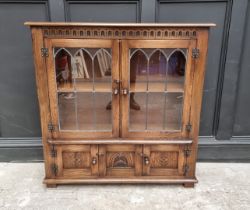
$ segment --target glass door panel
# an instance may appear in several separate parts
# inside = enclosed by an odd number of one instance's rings
[[[51,95],[52,103],[54,102],[57,109],[52,117],[52,119],[58,126],[57,136],[63,136],[71,132],[73,136],[77,136],[77,132],[84,133],[88,133],[88,136],[94,137],[100,135],[114,136],[114,128],[118,128],[118,123],[113,121],[114,117],[114,112],[117,108],[112,111],[112,105],[115,100],[120,100],[116,97],[113,97],[113,85],[112,81],[119,78],[119,72],[113,75],[113,72],[118,70],[113,61],[113,55],[118,48],[114,50],[111,41],[105,44],[104,40],[102,44],[106,47],[98,47],[98,43],[90,47],[87,45],[92,43],[88,40],[88,44],[81,39],[82,46],[76,47],[70,45],[71,40],[66,40],[66,46],[59,46],[54,43],[54,47],[52,39],[51,48],[53,55],[53,59],[50,63],[54,66],[49,66],[49,84],[51,88],[56,90],[54,95]]]
[[[112,84],[112,77],[111,64],[112,54],[111,49],[95,48],[71,48],[54,48],[54,54],[56,74],[57,92],[59,112],[59,130],[88,130],[86,131],[97,130],[112,131],[112,114],[111,109],[104,109],[112,100],[112,90],[111,92]]]
[[[185,107],[189,106],[188,101],[184,104],[185,93],[190,93],[187,88],[191,88],[190,82],[191,62],[189,52],[192,45],[190,45],[187,41],[184,46],[180,43],[175,46],[169,41],[161,41],[162,45],[156,44],[160,41],[142,42],[144,41],[136,41],[137,43],[128,41],[124,41],[123,46],[127,51],[127,59],[123,62],[127,62],[127,64],[123,63],[123,73],[128,72],[127,79],[124,79],[123,87],[129,86],[129,91],[128,97],[123,100],[128,100],[127,107],[123,110],[128,113],[128,118],[122,121],[128,125],[122,127],[125,127],[126,131],[122,132],[127,136],[137,136],[146,137],[145,134],[149,132],[152,137],[157,136],[162,137],[168,133],[175,133],[176,135],[183,136],[184,132],[183,126],[188,119],[189,113],[183,113]],[[155,44],[161,46],[155,48]],[[138,45],[142,47],[133,47]]]
[[[154,49],[145,48],[143,49],[130,49],[130,113],[129,130],[181,130],[181,121],[184,86],[185,74],[186,54],[187,49],[160,49],[162,48]],[[138,98],[139,102],[134,98]],[[140,124],[140,127],[135,122]],[[140,111],[141,107],[143,111]]]

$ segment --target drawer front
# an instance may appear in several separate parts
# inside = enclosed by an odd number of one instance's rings
[[[114,177],[123,177],[136,176],[140,176],[142,171],[142,164],[141,157],[142,149],[142,145],[99,145],[99,172],[100,176],[105,177],[103,176]]]
[[[98,167],[99,163],[98,158],[98,146],[96,145],[69,145],[65,146],[57,146],[56,149],[57,150],[56,163],[58,168],[57,177],[70,178],[86,178],[96,176],[98,176]]]
[[[144,145],[143,150],[143,175],[146,176],[183,176],[184,174],[184,168],[185,158],[183,150],[184,148],[183,146],[175,145]]]

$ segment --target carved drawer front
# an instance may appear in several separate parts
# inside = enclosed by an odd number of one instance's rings
[[[140,145],[99,145],[99,170],[100,176],[120,177],[135,176],[140,176],[142,171],[142,164],[141,160],[142,146]]]
[[[185,159],[183,150],[183,146],[175,145],[144,145],[143,150],[143,175],[158,176],[182,176],[184,173],[184,165]]]
[[[72,178],[85,178],[89,177],[98,176],[98,146],[96,145],[70,145],[68,146],[59,146],[56,148],[57,152],[56,160],[56,164],[58,168],[57,176],[59,177]]]

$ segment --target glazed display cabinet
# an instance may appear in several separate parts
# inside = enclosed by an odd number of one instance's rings
[[[197,181],[195,174],[195,168],[202,94],[209,28],[215,24],[118,24],[26,22],[31,27],[41,121],[46,175],[43,183],[51,187],[61,184],[88,183],[179,183],[191,188]]]

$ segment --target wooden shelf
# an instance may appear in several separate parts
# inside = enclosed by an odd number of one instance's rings
[[[98,92],[109,93],[112,91],[111,88],[111,83],[109,82],[95,82],[93,88],[93,83],[91,82],[87,82],[83,81],[85,82],[76,82],[75,84],[69,83],[62,84],[58,85],[58,92],[72,92],[76,91],[79,92],[91,92],[93,91]]]
[[[162,77],[164,76],[154,75],[150,75],[150,81],[147,82],[147,76],[145,75],[138,75],[137,78],[136,82],[131,82],[130,85],[130,92],[136,92],[140,93],[149,92],[159,92],[157,93],[166,92],[184,92],[184,77],[180,77],[170,76],[169,74],[168,79],[166,84]],[[110,77],[103,77],[99,78],[96,78],[93,83],[92,79],[88,80],[88,79],[79,78],[75,79],[75,83],[72,82],[64,83],[58,85],[58,92],[75,92],[73,91],[80,92],[97,92],[108,93],[112,92],[112,88],[111,79]]]
[[[168,75],[167,79],[167,83],[165,80],[165,75],[149,75],[149,79],[150,79],[147,83],[147,79],[148,81],[147,75],[137,75],[137,77],[136,82],[132,83],[130,83],[130,92],[166,92],[184,92],[184,77]]]
[[[149,82],[148,85],[148,91],[147,88],[147,82],[138,82],[134,83],[131,83],[130,86],[130,92],[165,92],[165,83],[163,82]],[[184,92],[183,85],[182,83],[176,82],[170,82],[172,83],[168,83],[166,89],[167,92]]]
[[[181,128],[178,129],[178,127],[180,127],[177,123],[175,124],[171,123],[173,124],[167,124],[164,129],[160,128],[163,126],[157,125],[152,125],[152,124],[147,127],[151,127],[146,130],[142,129],[142,125],[143,121],[142,123],[132,123],[134,124],[130,125],[132,127],[128,130],[131,132],[152,132],[156,131],[165,132],[181,132]],[[152,115],[151,118],[154,118]]]
[[[74,85],[71,83],[67,83],[58,85],[58,92],[75,92],[73,91],[82,92],[93,92],[91,91],[107,93],[113,92],[112,91],[110,82],[96,82],[93,88],[93,83],[91,82],[78,82]],[[152,82],[148,84],[148,91],[147,90],[147,82],[138,82],[136,83],[131,83],[130,86],[130,92],[136,92],[140,93],[146,92],[165,92],[165,84],[162,82]],[[167,84],[166,92],[184,92],[182,83],[174,82],[172,82]]]

